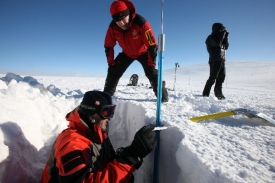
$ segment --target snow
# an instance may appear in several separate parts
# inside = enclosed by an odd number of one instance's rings
[[[198,122],[191,122],[188,118],[240,108],[256,111],[275,120],[275,99],[274,95],[275,85],[275,62],[226,62],[227,76],[224,86],[224,94],[227,99],[220,101],[215,98],[212,90],[209,98],[200,97],[209,73],[209,69],[207,64],[184,66],[176,69],[176,82],[175,91],[169,91],[169,102],[162,104],[161,121],[165,128],[161,128],[160,135],[159,182],[164,183],[170,182],[181,183],[203,183],[207,182],[216,183],[248,182],[267,183],[275,182],[275,125],[257,118],[249,118],[243,115],[236,115],[228,117]],[[105,78],[87,77],[21,76],[11,73],[0,75],[0,163],[0,183],[29,182],[38,182],[47,159],[52,144],[58,134],[67,127],[66,114],[72,110],[80,103],[85,92],[91,90],[103,90]],[[120,79],[113,101],[117,106],[114,117],[111,121],[109,135],[115,149],[128,146],[131,142],[136,131],[144,125],[156,122],[156,99],[152,89],[148,89],[149,83],[145,76],[140,76],[139,83],[144,85],[138,87],[126,86],[130,79],[125,77]],[[140,169],[135,172],[135,179],[136,183],[152,182],[154,152],[145,158]],[[163,75],[167,88],[174,89],[175,68],[164,70]]]

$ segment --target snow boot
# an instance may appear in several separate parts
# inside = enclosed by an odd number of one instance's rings
[[[162,102],[168,102],[169,101],[167,87],[166,89],[165,85],[163,85],[162,90]]]
[[[223,96],[217,96],[217,99],[220,100],[224,100],[227,99]]]
[[[210,91],[211,89],[211,85],[210,87],[206,85],[205,86],[205,87],[202,94],[203,97],[209,97]]]
[[[225,98],[222,92],[222,88],[220,87],[218,88],[214,88],[214,91],[215,95],[218,99],[219,100],[224,100]]]
[[[204,97],[209,97],[209,95],[211,88],[204,88],[202,95]]]

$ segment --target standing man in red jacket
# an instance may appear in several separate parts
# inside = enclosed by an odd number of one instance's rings
[[[132,2],[128,0],[116,0],[111,4],[110,11],[112,20],[109,26],[106,34],[104,46],[107,59],[108,63],[108,72],[107,77],[105,82],[104,91],[109,93],[112,95],[115,93],[118,82],[121,77],[126,70],[131,64],[135,60],[141,63],[144,70],[146,76],[149,80],[153,87],[153,91],[157,97],[158,73],[157,69],[155,69],[157,53],[158,46],[152,29],[149,23],[145,18],[138,14],[136,14],[135,8]],[[162,102],[168,102],[168,94],[167,90],[163,85],[162,92]],[[118,54],[116,58],[114,58],[114,48],[117,42],[120,46],[122,48],[122,52]]]
[[[112,104],[111,96],[107,93],[99,91],[89,91],[86,92],[80,105],[74,110],[67,114],[66,118],[69,122],[68,128],[61,132],[54,143],[44,170],[42,173],[41,183],[126,183],[133,182],[133,177],[132,173],[142,165],[143,159],[145,157],[156,147],[156,138],[153,130],[155,126],[153,125],[146,125],[143,127],[136,133],[130,146],[120,148],[115,152],[108,136],[108,124],[113,116],[116,106]]]

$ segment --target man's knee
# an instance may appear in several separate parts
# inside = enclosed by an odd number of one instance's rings
[[[146,77],[151,80],[151,79],[159,77],[158,76],[158,72],[155,68],[151,67],[153,68],[149,67],[151,68],[146,69],[145,72]]]
[[[206,85],[208,86],[206,87],[212,86],[215,82],[215,78],[213,77],[209,77],[209,80],[208,78]]]
[[[221,76],[223,77],[219,77],[216,79],[216,83],[221,83],[222,84],[225,80],[225,76]]]

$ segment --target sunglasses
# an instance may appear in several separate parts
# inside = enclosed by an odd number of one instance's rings
[[[117,105],[105,105],[101,107],[100,106],[98,114],[103,118],[105,119],[112,118],[114,114],[116,106]]]

